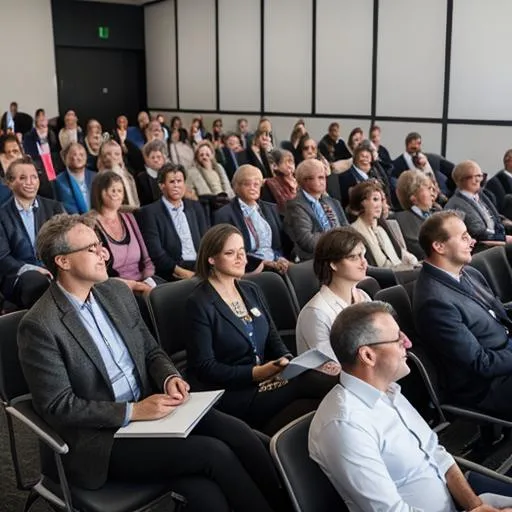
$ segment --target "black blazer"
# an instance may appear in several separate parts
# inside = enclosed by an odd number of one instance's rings
[[[502,170],[489,180],[485,186],[485,189],[491,191],[494,195],[496,199],[496,206],[499,213],[506,215],[505,206],[506,196],[512,194],[512,178],[507,175],[504,170]]]
[[[261,291],[257,285],[248,281],[237,281],[237,287],[252,318],[254,330],[252,338],[248,334],[242,321],[238,318],[210,284],[206,280],[196,288],[187,300],[187,321],[189,333],[187,340],[188,370],[191,382],[201,389],[227,389],[220,403],[221,409],[242,417],[250,405],[254,396],[258,391],[258,385],[252,380],[252,369],[257,364],[251,338],[263,363],[289,354],[275,327]]]
[[[253,148],[249,147],[243,151],[242,151],[237,154],[237,158],[239,166],[246,164],[252,165],[258,168],[262,173],[264,178],[269,178],[273,176],[271,168],[265,151],[261,151],[260,155],[261,157],[261,161],[252,149]]]
[[[231,182],[233,176],[236,171],[238,167],[237,153],[232,154],[230,149],[226,147],[221,147],[216,152],[218,159],[225,170],[228,177]],[[234,154],[234,160],[232,159]]]
[[[251,253],[250,233],[248,229],[237,197],[234,197],[229,203],[213,213],[214,225],[222,223],[232,224],[240,230],[243,236],[245,248],[247,253]],[[270,226],[272,231],[272,249],[282,254],[283,252],[283,225],[277,209],[276,205],[260,200],[258,203],[263,216]]]
[[[0,288],[5,297],[9,297],[12,292],[19,269],[25,264],[30,264],[42,266],[41,262],[37,259],[35,252],[16,206],[13,195],[0,207]],[[37,196],[38,207],[35,211],[35,230],[36,236],[43,224],[56,214],[65,213],[62,204],[56,201]]]
[[[169,213],[162,199],[142,208],[136,214],[150,257],[154,264],[157,275],[168,281],[174,280],[173,274],[175,266],[183,262],[182,255],[182,244]],[[208,228],[203,209],[198,201],[183,199],[184,211],[188,221],[195,249],[198,251],[201,238]]]
[[[341,199],[342,206],[345,208],[349,205],[349,196],[350,188],[361,182],[365,181],[360,175],[353,165],[351,168],[344,172],[337,175],[339,180]]]
[[[149,205],[160,198],[162,194],[156,178],[153,178],[144,170],[136,174],[135,179],[137,190],[138,195],[141,206]]]

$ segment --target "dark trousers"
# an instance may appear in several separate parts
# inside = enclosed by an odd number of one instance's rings
[[[271,459],[263,443],[245,423],[213,409],[199,423],[187,439],[162,438],[132,439],[116,439],[112,448],[109,470],[109,478],[126,481],[134,480],[141,481],[169,480],[173,489],[186,497],[189,503],[187,511],[194,512],[215,511],[258,512],[287,510],[284,492],[280,487],[279,480]]]
[[[476,494],[479,495],[485,493],[490,493],[505,496],[512,497],[512,487],[511,485],[473,471],[468,474],[468,481]]]
[[[29,309],[44,293],[50,285],[50,280],[48,276],[36,270],[29,270],[20,275],[13,289],[12,296],[8,299],[21,309]]]
[[[258,392],[254,389],[235,391],[226,391],[217,408],[227,413],[240,418],[256,429],[261,430],[267,434],[272,435],[291,421],[317,408],[323,398],[338,381],[338,376],[334,377],[314,370],[310,370],[289,381],[287,385],[270,391]],[[244,406],[240,407],[240,399],[250,400]]]

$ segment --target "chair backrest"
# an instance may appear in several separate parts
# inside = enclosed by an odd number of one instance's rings
[[[473,256],[470,265],[480,271],[484,276],[492,289],[502,302],[508,302],[512,301],[512,271],[506,251],[504,247],[498,246],[479,252]]]
[[[15,398],[29,393],[28,387],[22,371],[18,356],[17,335],[18,326],[26,311],[22,310],[0,316],[0,398],[5,403],[9,403]]]
[[[298,312],[302,309],[305,305],[320,289],[320,283],[313,269],[313,260],[309,260],[294,265],[290,265],[285,276],[285,280],[289,288]]]
[[[373,299],[377,292],[381,290],[381,287],[376,279],[372,277],[367,277],[361,281],[357,284],[357,288],[358,288],[364,291]]]
[[[276,273],[264,271],[258,274],[247,275],[244,279],[251,281],[258,285],[261,289],[275,325],[283,341],[292,354],[297,354],[295,332],[297,320],[297,311],[289,290],[281,276]]]
[[[398,284],[395,273],[392,269],[388,268],[383,268],[369,265],[366,272],[367,276],[375,278],[382,289],[387,288]]]
[[[296,512],[329,512],[333,511],[342,512],[348,510],[342,499],[321,469],[309,456],[308,447],[308,431],[315,412],[312,412],[295,420],[276,433],[272,438],[270,447],[271,453],[289,494]]]
[[[398,318],[397,320],[401,329],[410,339],[417,339],[414,323],[411,303],[407,292],[402,285],[396,285],[391,287],[383,289],[377,292],[374,299],[389,303],[394,308]]]
[[[150,313],[157,339],[162,347],[171,357],[177,369],[184,373],[186,369],[187,358],[186,351],[186,345],[185,341],[187,337],[186,322],[186,304],[189,296],[200,282],[196,278],[163,284],[154,288],[150,293],[148,302]]]

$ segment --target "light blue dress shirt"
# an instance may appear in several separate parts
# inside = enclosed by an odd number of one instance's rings
[[[182,248],[182,259],[185,261],[195,261],[197,258],[197,253],[195,249],[193,240],[186,215],[185,216],[183,201],[178,208],[174,206],[164,197],[161,198],[170,215],[181,242]]]
[[[251,247],[249,253],[265,260],[272,261],[276,260],[280,256],[272,248],[272,231],[270,226],[263,216],[258,205],[250,206],[239,198],[238,199],[244,219],[250,219],[259,239],[257,244],[254,235],[248,227]]]
[[[321,204],[320,201],[305,191],[303,189],[302,191],[305,197],[311,205],[317,219],[322,227],[323,231],[327,231],[331,229],[330,223],[326,213]]]
[[[311,425],[309,435],[309,454],[321,467],[342,497],[351,512],[421,512],[456,512],[456,508],[446,484],[445,474],[455,462],[452,456],[439,444],[437,436],[401,393],[399,384],[392,384],[386,394],[354,376],[341,372],[340,381],[325,397],[317,411]]]
[[[21,204],[15,199],[15,205],[19,214],[28,236],[30,240],[32,246],[35,252],[35,241],[36,237],[35,228],[35,223],[34,208],[39,208],[37,197],[27,211],[25,210]],[[21,266],[17,273],[18,277],[25,272],[34,270],[38,270],[40,268],[38,265],[28,264],[28,263]]]
[[[81,181],[77,179],[76,178],[69,170],[65,171],[68,172],[69,177],[76,182],[81,193],[88,210],[91,208],[90,197],[90,195],[85,178]]]
[[[354,168],[363,181],[365,181],[369,179],[369,175],[360,169],[356,166],[354,164]]]
[[[93,340],[101,356],[114,391],[115,402],[128,402],[123,426],[129,423],[132,410],[132,402],[136,402],[140,399],[141,393],[136,376],[136,367],[126,346],[115,326],[91,293],[86,301],[82,302],[77,298],[59,285],[59,287],[71,303],[77,312],[81,321]]]

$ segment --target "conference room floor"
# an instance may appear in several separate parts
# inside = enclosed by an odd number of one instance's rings
[[[17,512],[23,509],[24,501],[28,493],[16,490],[15,478],[10,455],[6,423],[5,412],[1,409],[0,414],[0,512]],[[17,424],[16,428],[18,444],[23,468],[27,478],[37,479],[38,474],[38,447],[35,439],[22,424]],[[441,441],[451,453],[460,454],[464,445],[476,435],[476,429],[474,425],[465,422],[457,421],[449,427],[446,432],[441,435]],[[512,453],[512,439],[507,439],[493,455],[481,462],[486,466],[496,470]],[[31,508],[31,512],[50,512],[51,508],[40,500]],[[169,509],[167,504],[163,502],[153,508],[151,512],[158,512]]]

